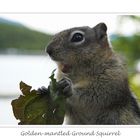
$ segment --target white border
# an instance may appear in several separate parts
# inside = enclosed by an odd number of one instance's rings
[[[3,14],[56,14],[112,14],[127,15],[131,15],[129,14],[135,15],[140,14],[140,0],[95,0],[63,0],[49,0],[51,1],[45,0],[1,0],[0,3],[0,13]],[[71,126],[49,125],[36,125],[16,126],[8,125],[10,126],[5,125],[1,125],[0,128],[0,138],[6,139],[7,138],[11,139],[16,138],[23,138],[18,134],[23,130],[30,130],[32,131],[34,129],[38,131],[44,131],[45,128],[46,132],[48,127],[50,129],[48,130],[56,131],[59,129],[64,129],[77,130],[77,127],[79,131],[84,129],[88,130],[93,129],[106,131],[110,131],[110,128],[114,130],[120,130],[122,134],[122,136],[118,138],[120,138],[125,139],[123,138],[132,139],[137,139],[139,136],[140,125],[81,125]],[[54,138],[72,139],[76,139],[78,138],[77,137],[51,137]],[[28,136],[30,137],[26,137],[26,139],[32,139],[30,138],[36,139],[41,138],[39,137],[34,137]],[[113,138],[113,140],[118,137],[104,137],[101,139],[106,139]],[[88,140],[91,139],[98,139],[98,137],[88,137]],[[84,137],[78,137],[79,138],[84,139],[86,138]],[[47,139],[47,137],[41,137],[42,138]]]
[[[0,0],[0,12],[40,12],[80,12],[103,12],[101,13],[110,12],[120,12],[124,13],[129,12],[135,13],[140,12],[140,1],[138,0]]]

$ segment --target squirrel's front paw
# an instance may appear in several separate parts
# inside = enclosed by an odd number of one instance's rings
[[[40,89],[39,87],[37,91],[38,93],[39,94],[44,94],[48,93],[48,89],[46,87],[42,86]]]
[[[72,94],[72,83],[70,79],[65,78],[61,79],[58,83],[58,87],[61,91],[62,89],[62,93],[59,94],[63,94],[67,97],[70,97]]]

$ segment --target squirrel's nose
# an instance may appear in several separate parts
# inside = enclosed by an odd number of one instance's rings
[[[46,49],[46,52],[50,55],[52,55],[53,51],[51,47],[48,46]]]

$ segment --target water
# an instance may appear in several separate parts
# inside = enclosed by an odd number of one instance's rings
[[[19,121],[15,119],[15,118],[12,111],[11,101],[15,98],[14,97],[12,98],[0,98],[0,115],[1,113],[0,118],[0,125],[17,125]]]
[[[17,97],[21,93],[19,89],[19,82],[22,81],[30,85],[34,88],[36,89],[42,86],[48,86],[49,82],[50,81],[48,77],[50,76],[52,71],[57,67],[55,63],[47,56],[43,56],[17,55],[0,55],[0,115],[0,125],[6,125],[17,124],[17,120],[14,118],[11,106],[11,100],[15,99],[15,95]]]

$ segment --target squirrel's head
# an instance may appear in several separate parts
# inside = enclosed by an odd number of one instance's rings
[[[107,27],[104,23],[100,23],[95,26],[96,27],[91,28],[87,26],[81,27],[72,28],[67,30],[65,30],[55,35],[50,43],[47,47],[46,51],[53,60],[63,65],[62,71],[67,72],[67,70],[65,71],[69,66],[74,65],[81,63],[93,61],[96,59],[101,60],[97,58],[100,57],[102,57],[103,51],[109,48],[110,49],[107,37]]]

